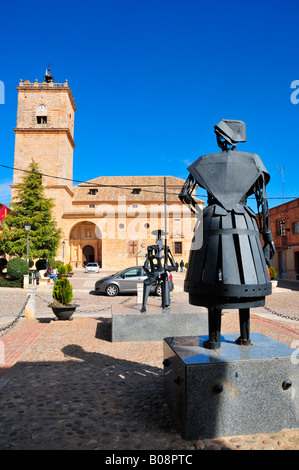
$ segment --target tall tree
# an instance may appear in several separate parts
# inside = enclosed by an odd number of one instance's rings
[[[37,164],[32,160],[27,173],[20,184],[16,202],[11,203],[12,214],[6,217],[5,222],[6,227],[0,240],[0,249],[10,255],[16,255],[22,257],[26,256],[27,240],[24,226],[26,222],[30,222],[31,228],[29,235],[29,259],[44,258],[54,257],[58,248],[61,235],[61,230],[57,228],[56,222],[53,217],[53,212],[54,204],[53,200],[45,196],[42,184],[42,176]]]

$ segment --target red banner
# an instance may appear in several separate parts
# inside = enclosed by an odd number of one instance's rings
[[[1,235],[1,234],[4,228],[5,228],[4,221],[7,215],[7,207],[4,205],[3,205],[0,211],[0,237]]]
[[[5,218],[7,214],[7,207],[4,205],[3,205],[1,210],[0,211],[0,222],[2,222]]]

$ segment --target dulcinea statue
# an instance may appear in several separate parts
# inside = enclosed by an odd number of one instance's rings
[[[161,230],[157,230],[157,236],[156,245],[148,246],[146,260],[144,264],[144,268],[147,276],[147,278],[144,282],[143,298],[143,302],[141,310],[142,314],[146,312],[146,303],[153,283],[157,281],[161,283],[162,291],[162,308],[168,307],[170,304],[170,290],[169,285],[168,272],[177,270],[174,260],[170,251],[169,247],[164,245],[161,237],[162,233]]]
[[[246,126],[242,121],[222,120],[215,127],[218,145],[223,151],[199,157],[188,169],[190,173],[179,196],[182,201],[190,206],[196,204],[191,194],[197,185],[208,191],[208,204],[203,213],[203,243],[200,249],[190,251],[189,261],[183,290],[189,293],[189,304],[208,307],[209,339],[203,343],[206,348],[215,349],[220,347],[221,309],[239,309],[240,333],[237,343],[243,345],[250,345],[250,308],[257,307],[265,305],[265,296],[271,294],[271,283],[269,277],[268,268],[275,253],[275,248],[269,226],[269,215],[266,190],[270,177],[258,154],[236,151],[237,143],[246,141]],[[258,226],[255,213],[246,205],[247,197],[255,195],[258,208]],[[261,242],[261,235],[263,240],[263,248]]]

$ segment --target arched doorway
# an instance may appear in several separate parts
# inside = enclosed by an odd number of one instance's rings
[[[90,245],[85,245],[82,251],[83,256],[82,257],[83,264],[93,262],[95,262],[95,252],[94,247]]]
[[[73,266],[78,267],[83,267],[84,263],[93,262],[97,262],[101,268],[102,264],[102,240],[97,236],[98,230],[96,230],[96,226],[93,222],[85,221],[84,222],[80,222],[74,225],[70,232],[69,243],[70,241],[70,262]]]

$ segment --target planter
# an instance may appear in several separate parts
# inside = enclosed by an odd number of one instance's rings
[[[57,318],[54,320],[73,320],[72,316],[76,309],[76,308],[80,306],[78,304],[62,305],[54,304],[50,304],[49,307],[51,307],[54,314]]]
[[[276,280],[271,280],[272,288],[273,289],[275,289],[277,287],[278,281]]]

